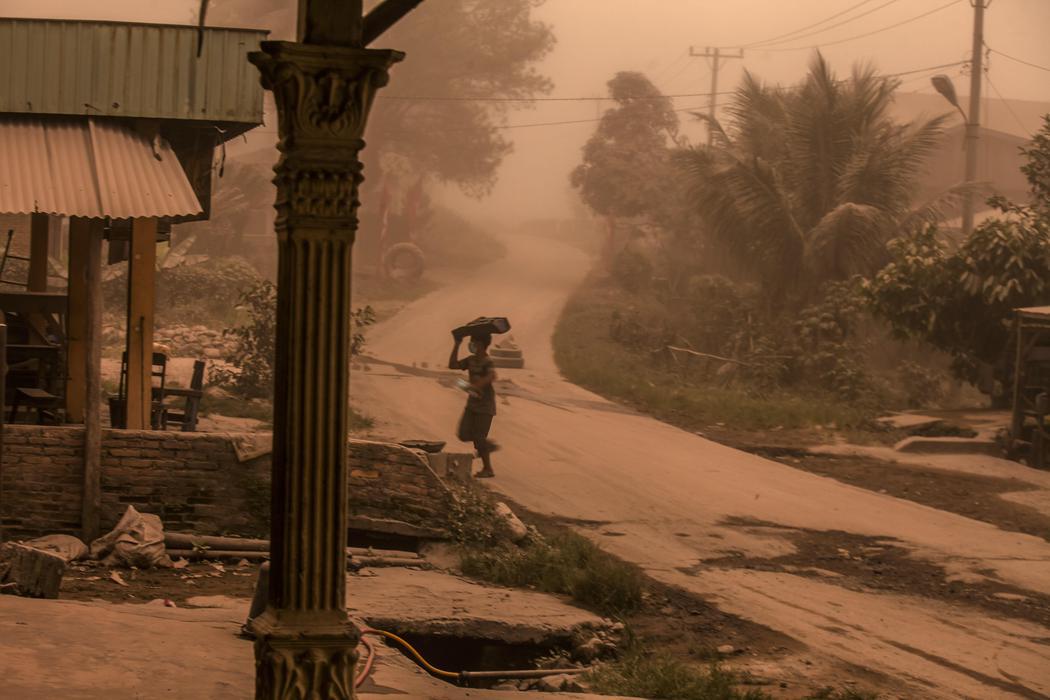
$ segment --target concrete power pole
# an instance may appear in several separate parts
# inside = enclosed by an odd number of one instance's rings
[[[964,181],[972,185],[977,179],[977,164],[980,122],[981,94],[981,83],[983,75],[983,36],[984,12],[989,0],[971,0],[974,10],[974,21],[971,68],[970,100],[965,133],[965,166]],[[965,196],[963,207],[962,227],[964,235],[968,235],[973,231],[974,221],[974,192],[968,192]]]
[[[734,53],[723,53],[719,47],[706,47],[702,52],[690,46],[690,56],[708,58],[712,59],[710,100],[709,105],[709,117],[712,121],[715,119],[718,88],[718,77],[721,59],[743,59],[743,48]],[[713,128],[709,123],[708,128],[708,146],[713,145]]]

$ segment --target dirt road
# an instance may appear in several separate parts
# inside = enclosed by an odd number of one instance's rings
[[[531,510],[570,521],[607,550],[642,566],[654,579],[691,591],[730,613],[786,634],[810,647],[804,662],[827,677],[878,678],[881,688],[906,698],[1050,698],[1050,632],[1046,620],[984,605],[969,605],[939,593],[960,585],[995,591],[1002,599],[1050,608],[1050,542],[851,485],[729,448],[624,409],[562,380],[553,362],[549,339],[564,301],[589,268],[587,258],[574,248],[551,240],[511,239],[508,257],[461,282],[420,299],[369,333],[367,353],[377,359],[352,376],[352,389],[363,409],[378,418],[380,431],[397,438],[442,438],[455,447],[454,426],[464,397],[439,370],[446,365],[452,327],[477,315],[509,315],[527,360],[526,370],[501,370],[501,403],[492,436],[504,446],[496,456],[497,478],[490,485]],[[842,574],[844,564],[861,565],[889,550],[903,553],[886,572],[890,576],[924,577],[924,586],[870,586]],[[791,563],[811,542],[837,534],[849,545],[831,549],[829,565]]]

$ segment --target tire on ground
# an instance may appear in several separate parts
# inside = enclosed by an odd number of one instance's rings
[[[383,271],[388,278],[403,281],[416,281],[422,276],[425,265],[425,259],[422,250],[413,243],[403,242],[391,246],[384,255],[383,262]]]

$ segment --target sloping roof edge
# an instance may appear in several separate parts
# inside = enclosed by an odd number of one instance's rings
[[[4,168],[0,169],[0,213],[23,214],[38,212],[57,215],[115,219],[199,215],[203,210],[174,151],[160,135],[150,139],[119,120],[91,117],[41,117],[0,114],[0,151],[7,156]]]

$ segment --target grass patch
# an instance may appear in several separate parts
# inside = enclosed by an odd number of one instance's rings
[[[739,690],[739,680],[736,675],[717,666],[702,667],[665,656],[636,649],[630,651],[615,663],[603,665],[587,675],[586,680],[595,691],[602,694],[650,698],[657,700],[765,700],[772,697],[757,689]]]
[[[799,429],[832,425],[837,428],[862,428],[875,416],[875,407],[842,401],[828,394],[794,392],[786,390],[754,390],[747,387],[724,387],[663,368],[651,359],[612,340],[609,330],[613,312],[639,306],[626,292],[597,284],[592,280],[579,289],[569,301],[556,327],[553,340],[556,362],[567,379],[608,398],[618,400],[674,424],[693,429],[722,423],[741,430]]]
[[[608,695],[619,695],[660,700],[771,700],[772,696],[758,688],[740,689],[747,679],[714,664],[705,667],[679,660],[635,646],[629,650],[616,662],[602,665],[586,675],[585,679],[595,692]],[[877,700],[877,694],[845,689],[825,688],[807,696],[804,700]]]
[[[357,431],[357,432],[369,430],[374,427],[375,422],[372,417],[359,412],[352,407],[350,408],[349,427],[350,431]]]
[[[607,616],[617,616],[635,611],[641,603],[642,577],[638,569],[604,552],[584,537],[571,532],[564,532],[549,538],[537,538],[524,546],[504,545],[488,550],[467,550],[462,560],[462,570],[466,575],[495,584],[567,595],[580,604]]]
[[[635,611],[642,602],[643,577],[639,569],[604,552],[589,540],[567,529],[560,529],[545,535],[531,527],[525,540],[517,544],[512,541],[505,520],[497,513],[491,495],[480,486],[467,485],[451,489],[444,526],[461,548],[461,569],[465,575],[482,581],[510,587],[527,588],[544,592],[567,595],[581,605],[607,616],[618,616]]]

